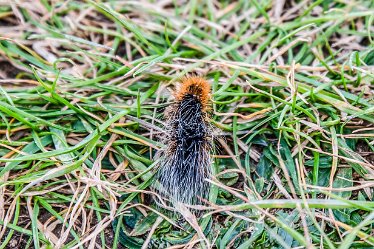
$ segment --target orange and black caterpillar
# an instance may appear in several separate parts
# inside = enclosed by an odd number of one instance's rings
[[[209,183],[205,180],[211,176],[211,158],[210,153],[213,145],[213,133],[209,121],[209,110],[210,88],[209,83],[204,79],[200,77],[190,77],[182,80],[180,85],[174,95],[176,101],[167,108],[165,112],[165,135],[161,141],[167,146],[158,152],[160,160],[159,168],[156,177],[160,184],[160,192],[167,197],[173,202],[179,202],[187,204],[197,204],[201,203],[201,198],[207,198],[209,191]]]

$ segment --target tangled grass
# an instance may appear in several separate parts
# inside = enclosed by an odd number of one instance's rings
[[[373,79],[374,75],[374,2],[361,0],[297,1],[201,1],[145,1],[7,0],[0,3],[0,248],[194,248],[372,248],[374,244],[374,125]],[[212,85],[212,123],[220,132],[213,157],[211,191],[205,207],[192,207],[202,209],[202,215],[197,217],[188,209],[183,210],[182,219],[154,202],[160,199],[150,188],[155,168],[154,153],[163,146],[158,138],[162,130],[164,108],[173,101],[170,91],[181,77],[192,74],[204,76]]]

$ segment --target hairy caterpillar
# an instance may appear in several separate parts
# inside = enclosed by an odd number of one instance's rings
[[[183,79],[180,86],[174,94],[175,102],[166,109],[164,114],[166,121],[165,127],[166,133],[162,140],[166,147],[158,152],[158,156],[160,160],[158,171],[156,177],[160,184],[160,192],[167,197],[174,203],[179,202],[187,204],[197,204],[201,203],[201,198],[207,198],[209,191],[209,184],[205,179],[210,177],[211,171],[210,167],[211,159],[210,152],[212,148],[213,140],[213,133],[209,123],[209,109],[210,87],[208,82],[204,79],[200,77],[189,77]]]

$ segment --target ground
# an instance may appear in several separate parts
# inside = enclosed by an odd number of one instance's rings
[[[374,41],[374,3],[370,1],[283,1],[215,1],[203,0],[181,1],[101,1],[22,0],[0,2],[0,248],[291,248],[372,248],[374,244],[374,125]],[[163,147],[164,110],[174,102],[173,92],[183,77],[196,75],[205,78],[211,86],[209,122],[214,129],[215,145],[212,154],[210,194],[204,205],[176,211],[163,206],[155,188],[154,177],[158,165],[155,153]]]

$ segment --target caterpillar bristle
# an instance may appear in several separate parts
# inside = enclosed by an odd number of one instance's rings
[[[209,115],[207,111],[209,109],[210,87],[208,82],[204,79],[200,77],[189,77],[182,80],[180,86],[174,94],[176,101],[165,110],[165,135],[162,140],[166,147],[158,152],[160,161],[156,177],[160,186],[160,193],[168,198],[175,203],[180,202],[186,204],[200,204],[202,199],[207,199],[209,192],[209,183],[205,180],[211,176],[211,158],[210,154],[213,142],[212,129],[209,123]]]
[[[205,110],[208,104],[210,95],[210,87],[208,82],[203,78],[196,76],[194,77],[187,77],[182,80],[178,90],[177,89],[176,96],[176,101],[180,101],[188,94],[196,96],[202,105],[202,109]]]

